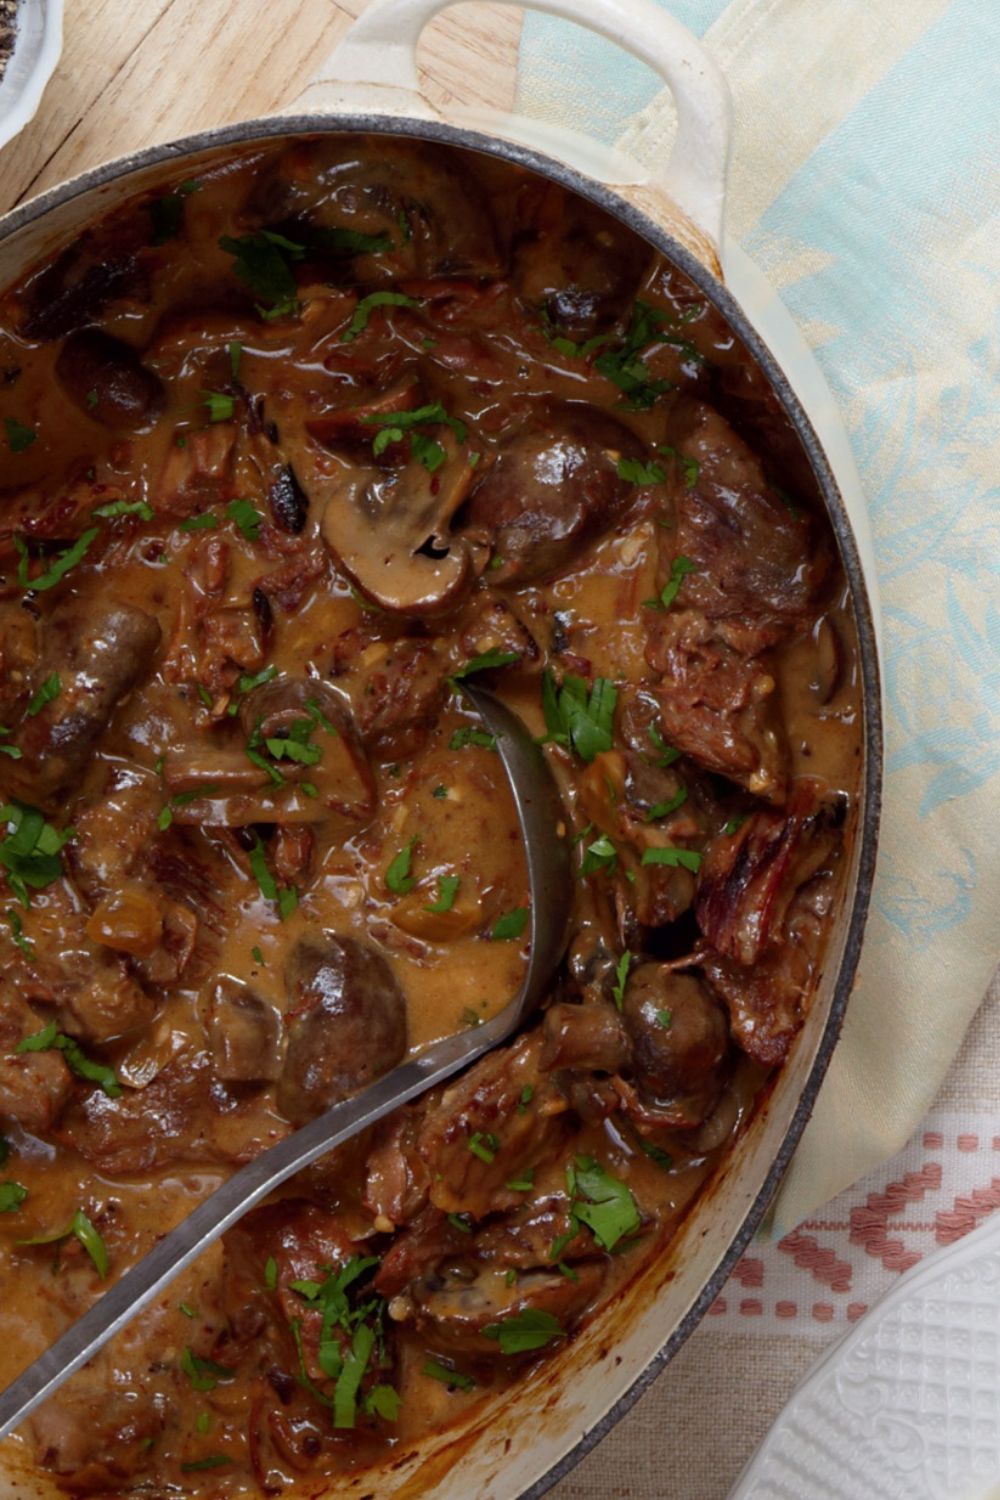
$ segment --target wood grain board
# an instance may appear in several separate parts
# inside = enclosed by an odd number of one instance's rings
[[[32,123],[0,152],[0,211],[106,159],[196,130],[281,109],[292,102],[365,6],[367,0],[67,0],[63,55]],[[505,5],[463,4],[433,22],[422,39],[420,60],[428,96],[437,104],[509,106],[513,98],[520,24],[520,12]]]

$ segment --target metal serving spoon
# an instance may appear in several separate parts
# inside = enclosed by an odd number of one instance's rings
[[[572,888],[564,808],[544,757],[519,718],[488,690],[462,683],[462,690],[492,733],[512,792],[525,848],[530,898],[530,950],[524,979],[516,996],[491,1020],[438,1042],[263,1152],[217,1189],[116,1282],[101,1298],[0,1394],[0,1440],[8,1434],[146,1306],[192,1261],[273,1190],[305,1166],[455,1073],[510,1036],[540,1000],[565,949]]]

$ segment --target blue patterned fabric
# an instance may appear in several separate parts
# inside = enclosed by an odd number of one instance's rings
[[[1000,956],[1000,399],[1000,6],[974,0],[759,0],[670,0],[669,10],[705,40],[731,81],[736,122],[728,224],[778,291],[810,342],[840,406],[864,483],[874,534],[884,617],[887,720],[887,799],[878,878],[861,979],[835,1061],[780,1206],[786,1226],[903,1144],[929,1106]],[[628,116],[662,107],[653,76],[609,44],[548,18],[526,19],[520,77],[521,107],[629,144]]]

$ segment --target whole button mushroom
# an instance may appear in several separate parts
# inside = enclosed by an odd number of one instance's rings
[[[141,431],[150,428],[162,413],[165,403],[165,393],[159,377],[142,363],[132,345],[95,328],[87,328],[71,334],[66,340],[56,361],[56,375],[69,398],[93,420],[114,431]]]
[[[704,1117],[715,1102],[723,1082],[722,1066],[728,1049],[729,1036],[725,1013],[695,976],[673,972],[667,964],[645,963],[635,969],[628,981],[623,1006],[623,1020],[631,1042],[634,1074],[641,1094],[653,1106],[682,1100],[693,1123]]]
[[[585,544],[615,524],[635,495],[635,486],[618,474],[620,459],[642,457],[642,448],[630,430],[611,416],[581,403],[550,407],[541,420],[509,438],[462,508],[459,525],[472,536],[492,543],[495,556],[489,577],[492,584],[532,582],[564,569]]]
[[[291,1003],[287,1021],[287,1049],[277,1084],[277,1106],[291,1123],[300,1125],[375,1081],[401,1061],[407,1049],[406,999],[386,959],[373,948],[353,938],[323,932],[302,939],[289,956],[284,975]]]

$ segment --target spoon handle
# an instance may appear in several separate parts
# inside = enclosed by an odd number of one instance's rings
[[[448,1077],[508,1037],[540,999],[564,950],[572,888],[562,806],[551,774],[520,720],[488,691],[463,685],[464,691],[497,738],[500,755],[510,785],[524,843],[530,893],[528,962],[520,990],[502,1011],[483,1024],[446,1037],[264,1151],[214,1191],[130,1269],[0,1394],[0,1440],[11,1432],[150,1302],[192,1261],[273,1190],[310,1163]]]
[[[450,1036],[383,1076],[363,1092],[336,1105],[257,1156],[214,1191],[132,1267],[0,1394],[0,1440],[8,1435],[166,1287],[190,1263],[260,1201],[298,1171],[413,1098],[451,1076],[492,1042],[487,1033],[494,1027],[499,1033],[492,1041],[499,1041],[510,1025],[507,1010],[483,1026]]]

